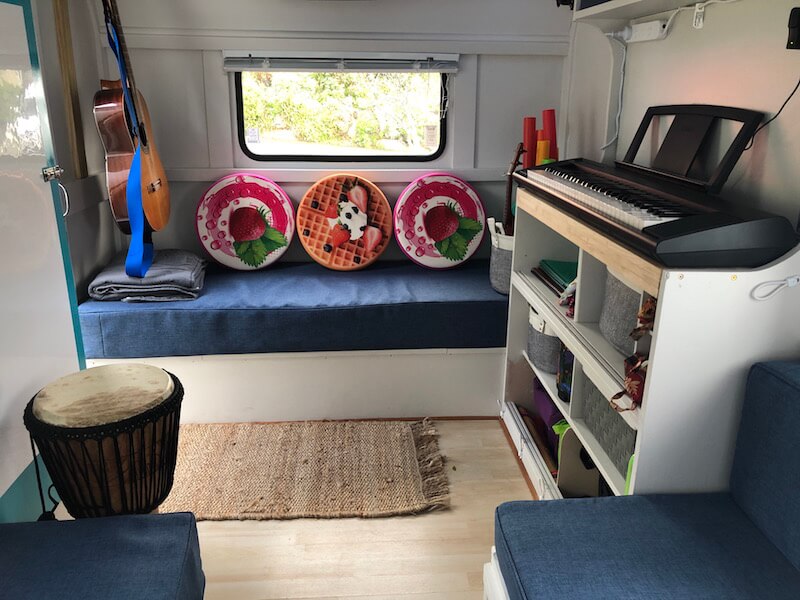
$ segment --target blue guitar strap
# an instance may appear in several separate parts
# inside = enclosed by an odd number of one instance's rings
[[[131,165],[128,178],[126,193],[129,220],[131,235],[125,266],[126,274],[131,277],[143,278],[147,272],[152,263],[154,251],[149,227],[147,226],[142,204],[141,177],[141,148],[137,145]]]
[[[125,263],[126,274],[131,277],[143,278],[152,264],[154,250],[151,237],[152,233],[146,222],[142,201],[141,172],[141,146],[139,142],[139,122],[128,84],[128,77],[123,58],[120,51],[117,33],[110,21],[106,19],[106,25],[109,43],[117,59],[122,85],[123,93],[130,118],[133,136],[137,139],[136,148],[129,172],[126,190],[126,198],[131,237]]]

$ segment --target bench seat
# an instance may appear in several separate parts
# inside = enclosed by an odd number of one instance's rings
[[[202,570],[195,518],[190,512],[158,515],[135,515],[77,520],[22,523],[0,525],[0,597],[18,600],[62,599],[103,600],[200,600],[203,596],[205,580]]]
[[[279,264],[263,271],[241,272],[210,267],[201,296],[197,300],[165,303],[85,302],[78,307],[86,358],[134,358],[255,353],[450,348],[493,348],[505,346],[507,298],[490,287],[487,261],[472,261],[458,268],[444,271],[427,270],[409,263],[379,263],[359,272],[332,272],[315,263]]]
[[[800,598],[800,573],[740,509],[728,493],[712,494],[637,496],[507,503],[497,507],[495,524],[495,545],[501,573],[511,600],[542,598],[598,599],[678,598],[751,599],[768,598],[778,600]]]

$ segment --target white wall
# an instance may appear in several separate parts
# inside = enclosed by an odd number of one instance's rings
[[[521,136],[522,116],[560,105],[562,70],[568,46],[570,12],[551,3],[514,0],[492,3],[477,0],[442,0],[438,2],[373,0],[349,1],[231,0],[227,2],[191,1],[119,0],[119,9],[138,85],[148,101],[157,141],[170,181],[173,213],[169,226],[154,237],[157,247],[184,247],[200,252],[193,227],[195,206],[206,188],[219,176],[235,170],[258,170],[282,184],[296,203],[315,180],[337,170],[355,171],[377,182],[392,203],[407,183],[420,174],[434,169],[452,171],[475,184],[490,214],[500,215],[505,190],[504,171]],[[267,163],[250,160],[240,151],[234,128],[235,109],[231,77],[222,71],[222,50],[452,52],[461,54],[461,70],[452,82],[446,153],[434,162],[385,164]],[[106,77],[116,77],[112,54],[104,49],[102,71]],[[305,252],[296,243],[284,260],[306,260]],[[400,250],[392,246],[385,258],[401,258]],[[97,29],[96,43],[105,45],[105,32]],[[93,3],[100,23],[99,1]]]
[[[565,124],[562,129],[564,157],[582,157],[599,161],[609,158],[609,154],[601,149],[613,135],[611,121],[615,115],[618,104],[618,92],[621,52],[620,47],[612,42],[595,26],[577,22],[573,26],[570,52],[566,69],[564,89]]]
[[[624,154],[647,107],[652,105],[678,103],[700,103],[730,105],[762,111],[772,116],[800,78],[800,51],[785,50],[789,10],[798,4],[797,0],[743,0],[727,5],[707,6],[704,30],[695,30],[691,24],[691,11],[679,14],[668,39],[629,45],[620,140],[617,149],[618,159]],[[800,156],[800,97],[799,93],[778,119],[759,134],[752,149],[743,155],[722,193],[723,197],[782,214],[794,222],[800,208],[800,178],[797,167]],[[592,25],[581,25],[576,31],[574,67],[569,113],[570,155],[599,158],[598,144],[605,133],[609,107],[615,108],[609,98],[617,88],[608,84],[613,67],[609,42]]]

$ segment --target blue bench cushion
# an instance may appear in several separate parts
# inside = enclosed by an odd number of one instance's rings
[[[777,548],[757,529],[728,494],[636,496],[531,502],[510,502],[497,507],[495,524],[495,543],[500,568],[512,600],[548,598],[592,599],[687,598],[743,598],[800,599],[800,574]]]
[[[737,503],[776,546],[786,555],[796,568],[800,569],[800,459],[800,362],[771,362],[757,364],[751,369],[748,379],[731,480],[731,490]]]
[[[59,522],[55,521],[0,525],[0,596],[17,600],[68,599],[95,600],[141,600],[200,600],[203,596],[205,582],[202,570],[195,519],[190,512],[160,515],[138,515]]]
[[[212,269],[207,274],[201,297],[193,301],[163,303],[85,302],[78,308],[86,353],[88,358],[126,358],[167,356],[310,351],[504,347],[508,299],[490,288],[487,261],[473,261],[451,271],[433,271],[408,263],[379,263],[361,271],[343,273],[328,270],[316,264],[280,264],[262,271],[246,272]]]

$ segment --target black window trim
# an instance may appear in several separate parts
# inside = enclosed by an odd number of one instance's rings
[[[442,110],[442,115],[440,121],[440,142],[436,151],[429,155],[396,156],[376,155],[297,155],[257,154],[249,150],[246,141],[244,128],[243,97],[241,71],[236,71],[234,75],[236,102],[236,115],[239,146],[242,151],[248,158],[261,162],[297,162],[301,161],[310,162],[359,162],[363,163],[374,162],[384,163],[429,162],[440,158],[446,149],[447,141],[447,116],[448,110]],[[448,107],[448,73],[440,73],[442,82],[440,102],[443,107]]]

